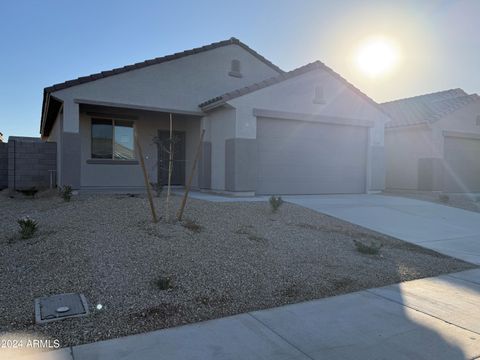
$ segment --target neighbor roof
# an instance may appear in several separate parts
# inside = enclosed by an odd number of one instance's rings
[[[427,123],[432,123],[449,114],[472,102],[480,99],[476,94],[469,95],[464,90],[457,88],[408,98],[387,102],[380,105],[386,112],[390,114],[393,120],[387,123],[385,127],[396,127],[417,125]]]
[[[161,57],[159,57],[130,65],[101,72],[60,83],[44,88],[42,108],[41,134],[49,133],[50,129],[46,129],[46,122],[47,114],[45,114],[45,107],[48,103],[47,98],[53,92],[61,90],[111,76],[170,61],[191,55],[215,49],[221,47],[231,45],[238,45],[250,53],[258,59],[276,71],[280,74],[284,74],[284,71],[261,55],[236,38],[233,37],[223,41],[212,43],[211,44]],[[54,119],[50,119],[52,122]]]
[[[306,73],[317,69],[321,69],[326,71],[334,77],[345,84],[358,95],[366,100],[383,113],[389,117],[391,116],[372,99],[362,92],[333,70],[320,61],[316,61],[293,70],[265,80],[224,94],[208,100],[198,105],[203,110],[208,110],[222,105],[226,102],[233,99],[253,92],[276,84],[281,82]]]

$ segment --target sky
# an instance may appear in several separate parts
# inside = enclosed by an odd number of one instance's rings
[[[316,60],[322,61],[376,101],[380,102],[453,88],[462,88],[469,93],[480,93],[480,0],[407,0],[397,1],[339,0],[253,0],[205,0],[201,1],[105,0],[17,0],[0,2],[0,130],[5,136],[39,136],[39,128],[43,88],[56,83],[226,39],[236,37],[286,71]],[[357,49],[364,40],[373,36],[383,36],[394,42],[399,54],[395,68],[383,76],[371,77],[360,71],[354,60]]]

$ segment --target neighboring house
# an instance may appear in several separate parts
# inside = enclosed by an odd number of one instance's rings
[[[385,144],[386,152],[386,187],[392,189],[420,190],[454,192],[480,192],[480,97],[475,94],[469,95],[461,89],[455,89],[388,102],[381,105],[384,110],[392,116],[392,120],[386,124]]]
[[[166,182],[166,167],[168,155],[157,142],[169,138],[169,117],[171,113],[176,139],[173,184],[183,186],[192,164],[202,128],[205,132],[198,172],[193,184],[196,188],[240,194],[293,194],[360,193],[384,189],[384,123],[390,119],[376,103],[319,61],[286,73],[238,40],[233,38],[210,45],[61,83],[45,89],[42,113],[41,134],[44,139],[57,143],[58,185],[70,184],[74,189],[94,191],[99,190],[130,191],[143,188],[144,184],[135,144],[135,132],[142,146],[151,182]]]
[[[0,143],[3,142],[4,142],[3,132],[2,134],[0,131]]]

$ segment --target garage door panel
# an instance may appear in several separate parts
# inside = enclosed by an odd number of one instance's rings
[[[356,174],[361,173],[363,169],[357,166],[347,166],[339,168],[338,166],[326,165],[322,167],[322,173],[320,174],[318,169],[311,166],[311,163],[297,163],[293,164],[277,163],[272,163],[270,164],[266,164],[257,170],[257,174],[260,176],[265,178],[270,177],[274,178],[278,176],[301,179],[310,177],[315,178],[332,177],[336,178],[340,175],[342,179],[351,178],[357,179]]]
[[[444,146],[445,169],[444,174],[444,190],[448,192],[480,192],[480,140],[476,139],[449,137],[445,137]]]
[[[367,128],[306,122],[292,120],[257,118],[257,129],[258,159],[257,182],[257,194],[316,194],[339,193],[365,193]]]

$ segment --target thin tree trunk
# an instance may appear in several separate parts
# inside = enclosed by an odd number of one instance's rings
[[[172,115],[170,112],[169,116],[170,122],[170,129],[169,150],[169,154],[168,175],[167,189],[166,210],[166,220],[170,222],[169,205],[171,190],[171,178],[173,170],[173,124]]]

